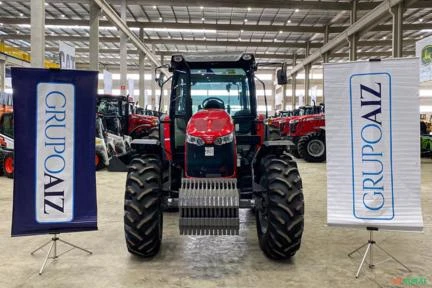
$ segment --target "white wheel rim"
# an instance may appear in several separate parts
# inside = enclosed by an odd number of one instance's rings
[[[314,140],[309,141],[307,145],[307,148],[308,154],[314,157],[318,157],[322,156],[325,152],[325,145],[322,140],[316,139],[312,139]]]

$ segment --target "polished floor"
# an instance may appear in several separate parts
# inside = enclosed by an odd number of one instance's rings
[[[408,287],[408,285],[397,285],[402,279],[427,281],[426,285],[415,287],[432,287],[432,160],[422,160],[422,205],[425,228],[423,233],[388,232],[384,231],[377,233],[376,238],[379,243],[409,266],[414,271],[409,273],[400,268],[395,262],[389,261],[379,265],[373,270],[366,268],[358,280],[353,277],[361,258],[360,254],[348,259],[347,253],[367,240],[368,234],[365,230],[326,227],[326,164],[299,163],[303,180],[306,206],[305,229],[301,250],[290,262],[278,262],[269,260],[260,251],[257,240],[254,215],[248,210],[241,211],[241,231],[239,236],[200,237],[182,236],[178,234],[176,213],[165,213],[162,252],[151,261],[139,259],[128,254],[124,243],[123,224],[123,194],[125,173],[97,172],[98,191],[99,231],[82,233],[62,234],[62,238],[91,250],[95,254],[88,256],[75,249],[49,265],[43,275],[39,276],[38,271],[44,257],[42,252],[31,257],[30,251],[49,239],[48,235],[14,238],[10,237],[12,201],[12,181],[0,176],[0,287],[140,287],[272,287]],[[377,252],[375,256],[378,261],[387,257]]]

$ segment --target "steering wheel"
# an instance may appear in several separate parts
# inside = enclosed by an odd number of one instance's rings
[[[202,107],[205,109],[225,109],[225,105],[223,100],[219,98],[215,97],[209,97],[202,102]]]

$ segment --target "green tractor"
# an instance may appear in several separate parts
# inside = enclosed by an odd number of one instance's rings
[[[425,135],[421,135],[421,141],[420,139],[421,147],[421,156],[424,157],[431,157],[432,159],[432,135],[427,135],[427,134]]]

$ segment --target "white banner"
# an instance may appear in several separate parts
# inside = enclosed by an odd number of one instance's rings
[[[326,103],[326,128],[328,207],[327,216],[328,225],[338,225],[407,230],[421,230],[423,226],[421,210],[420,187],[419,122],[418,118],[419,104],[419,95],[418,58],[385,60],[380,62],[360,62],[324,64],[324,92]]]
[[[134,91],[135,87],[134,89],[135,80],[133,79],[128,79],[128,92],[130,97],[132,97],[133,101],[136,102],[137,100],[135,94],[134,96]]]
[[[71,84],[47,83],[39,83],[37,87],[37,140],[36,179],[37,183],[36,190],[36,218],[39,223],[68,222],[73,220],[74,168],[74,137],[75,119],[74,115],[75,107],[75,87]]]
[[[416,56],[419,57],[420,67],[420,82],[431,81],[432,79],[432,36],[425,38],[417,42],[416,43]]]
[[[61,69],[75,69],[75,48],[61,41],[60,40],[59,45],[60,65]]]
[[[113,81],[112,80],[112,73],[106,70],[103,70],[103,74],[104,90],[104,94],[112,94]]]

